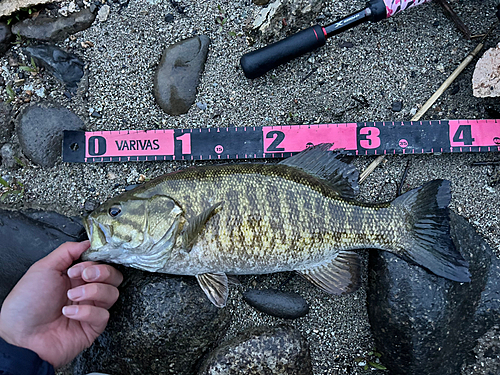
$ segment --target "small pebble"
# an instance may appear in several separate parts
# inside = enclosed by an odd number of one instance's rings
[[[339,44],[339,47],[344,48],[350,48],[354,47],[354,44],[351,42],[343,42]]]
[[[207,104],[202,102],[197,102],[196,104],[198,108],[204,111],[207,109]]]
[[[165,22],[170,23],[174,21],[174,15],[170,13],[169,12],[166,16],[165,14],[165,19],[164,17]]]
[[[110,6],[106,4],[107,5],[104,5],[99,9],[97,17],[98,18],[100,22],[105,22],[108,18],[110,11]]]
[[[99,203],[92,199],[89,199],[85,201],[84,205],[84,209],[86,212],[90,212],[95,210],[99,204]]]
[[[460,90],[460,86],[461,85],[457,84],[453,86],[450,92],[451,95],[453,95],[457,94]]]
[[[402,101],[396,101],[392,103],[392,110],[395,112],[400,112],[402,109],[403,105]]]

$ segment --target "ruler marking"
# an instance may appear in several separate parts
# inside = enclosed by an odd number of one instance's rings
[[[109,131],[101,130],[90,132],[65,132],[63,147],[63,162],[110,162],[176,160],[200,160],[223,159],[225,154],[227,160],[244,158],[283,158],[299,152],[312,144],[333,142],[336,148],[343,148],[349,155],[372,155],[443,152],[491,152],[500,150],[500,120],[462,119],[458,120],[396,121],[349,123],[299,124],[276,124],[268,126],[174,129],[126,130]],[[212,158],[216,146],[221,148],[217,158]],[[75,143],[81,151],[69,150]],[[176,149],[180,146],[183,150],[175,156]],[[426,131],[436,137],[426,136]],[[219,135],[225,129],[226,133]],[[181,138],[184,133],[187,138]]]

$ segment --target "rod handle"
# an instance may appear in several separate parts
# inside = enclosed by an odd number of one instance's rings
[[[299,56],[312,51],[326,44],[326,38],[322,26],[316,25],[308,28],[279,41],[257,50],[247,53],[240,58],[240,63],[244,73],[247,78],[252,79],[259,77],[263,75],[270,70]]]

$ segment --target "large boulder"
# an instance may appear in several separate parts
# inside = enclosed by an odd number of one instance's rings
[[[263,374],[270,375],[312,375],[312,367],[308,344],[299,332],[294,328],[283,326],[269,328],[263,327],[251,329],[215,349],[204,361],[198,375],[259,375]]]
[[[0,247],[0,306],[10,291],[31,265],[52,251],[61,244],[68,241],[83,241],[86,237],[85,231],[79,219],[70,218],[53,212],[30,210],[20,212],[16,211],[0,210],[0,236],[2,243]]]
[[[215,343],[223,337],[230,322],[229,310],[216,308],[206,297],[194,277],[172,277],[162,274],[148,273],[129,268],[121,267],[125,280],[120,289],[120,298],[110,311],[111,317],[107,327],[90,348],[77,357],[71,366],[73,374],[86,374],[90,372],[100,372],[110,374],[162,374],[193,375],[198,362],[207,351],[213,347]]]
[[[53,167],[61,155],[63,132],[65,130],[83,130],[84,126],[83,122],[78,116],[68,109],[47,103],[40,103],[27,106],[20,114],[17,120],[17,132],[20,144],[24,154],[33,162],[44,167]]]
[[[466,356],[474,347],[478,338],[495,325],[500,324],[500,261],[494,256],[490,247],[475,231],[473,227],[463,218],[453,213],[451,217],[451,234],[456,247],[470,264],[471,283],[457,283],[434,275],[415,265],[411,265],[392,254],[382,251],[370,253],[369,266],[369,285],[367,293],[368,311],[377,350],[382,353],[382,361],[392,374],[406,374],[451,375],[458,374]]]

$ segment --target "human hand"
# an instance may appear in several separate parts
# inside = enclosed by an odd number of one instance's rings
[[[80,243],[66,242],[44,258],[32,265],[6,298],[0,311],[0,336],[10,344],[30,349],[56,368],[68,363],[92,343],[104,330],[109,318],[108,309],[117,301],[119,293],[117,288],[123,279],[122,274],[111,266],[89,262],[79,263],[68,269],[89,246],[89,240]]]

